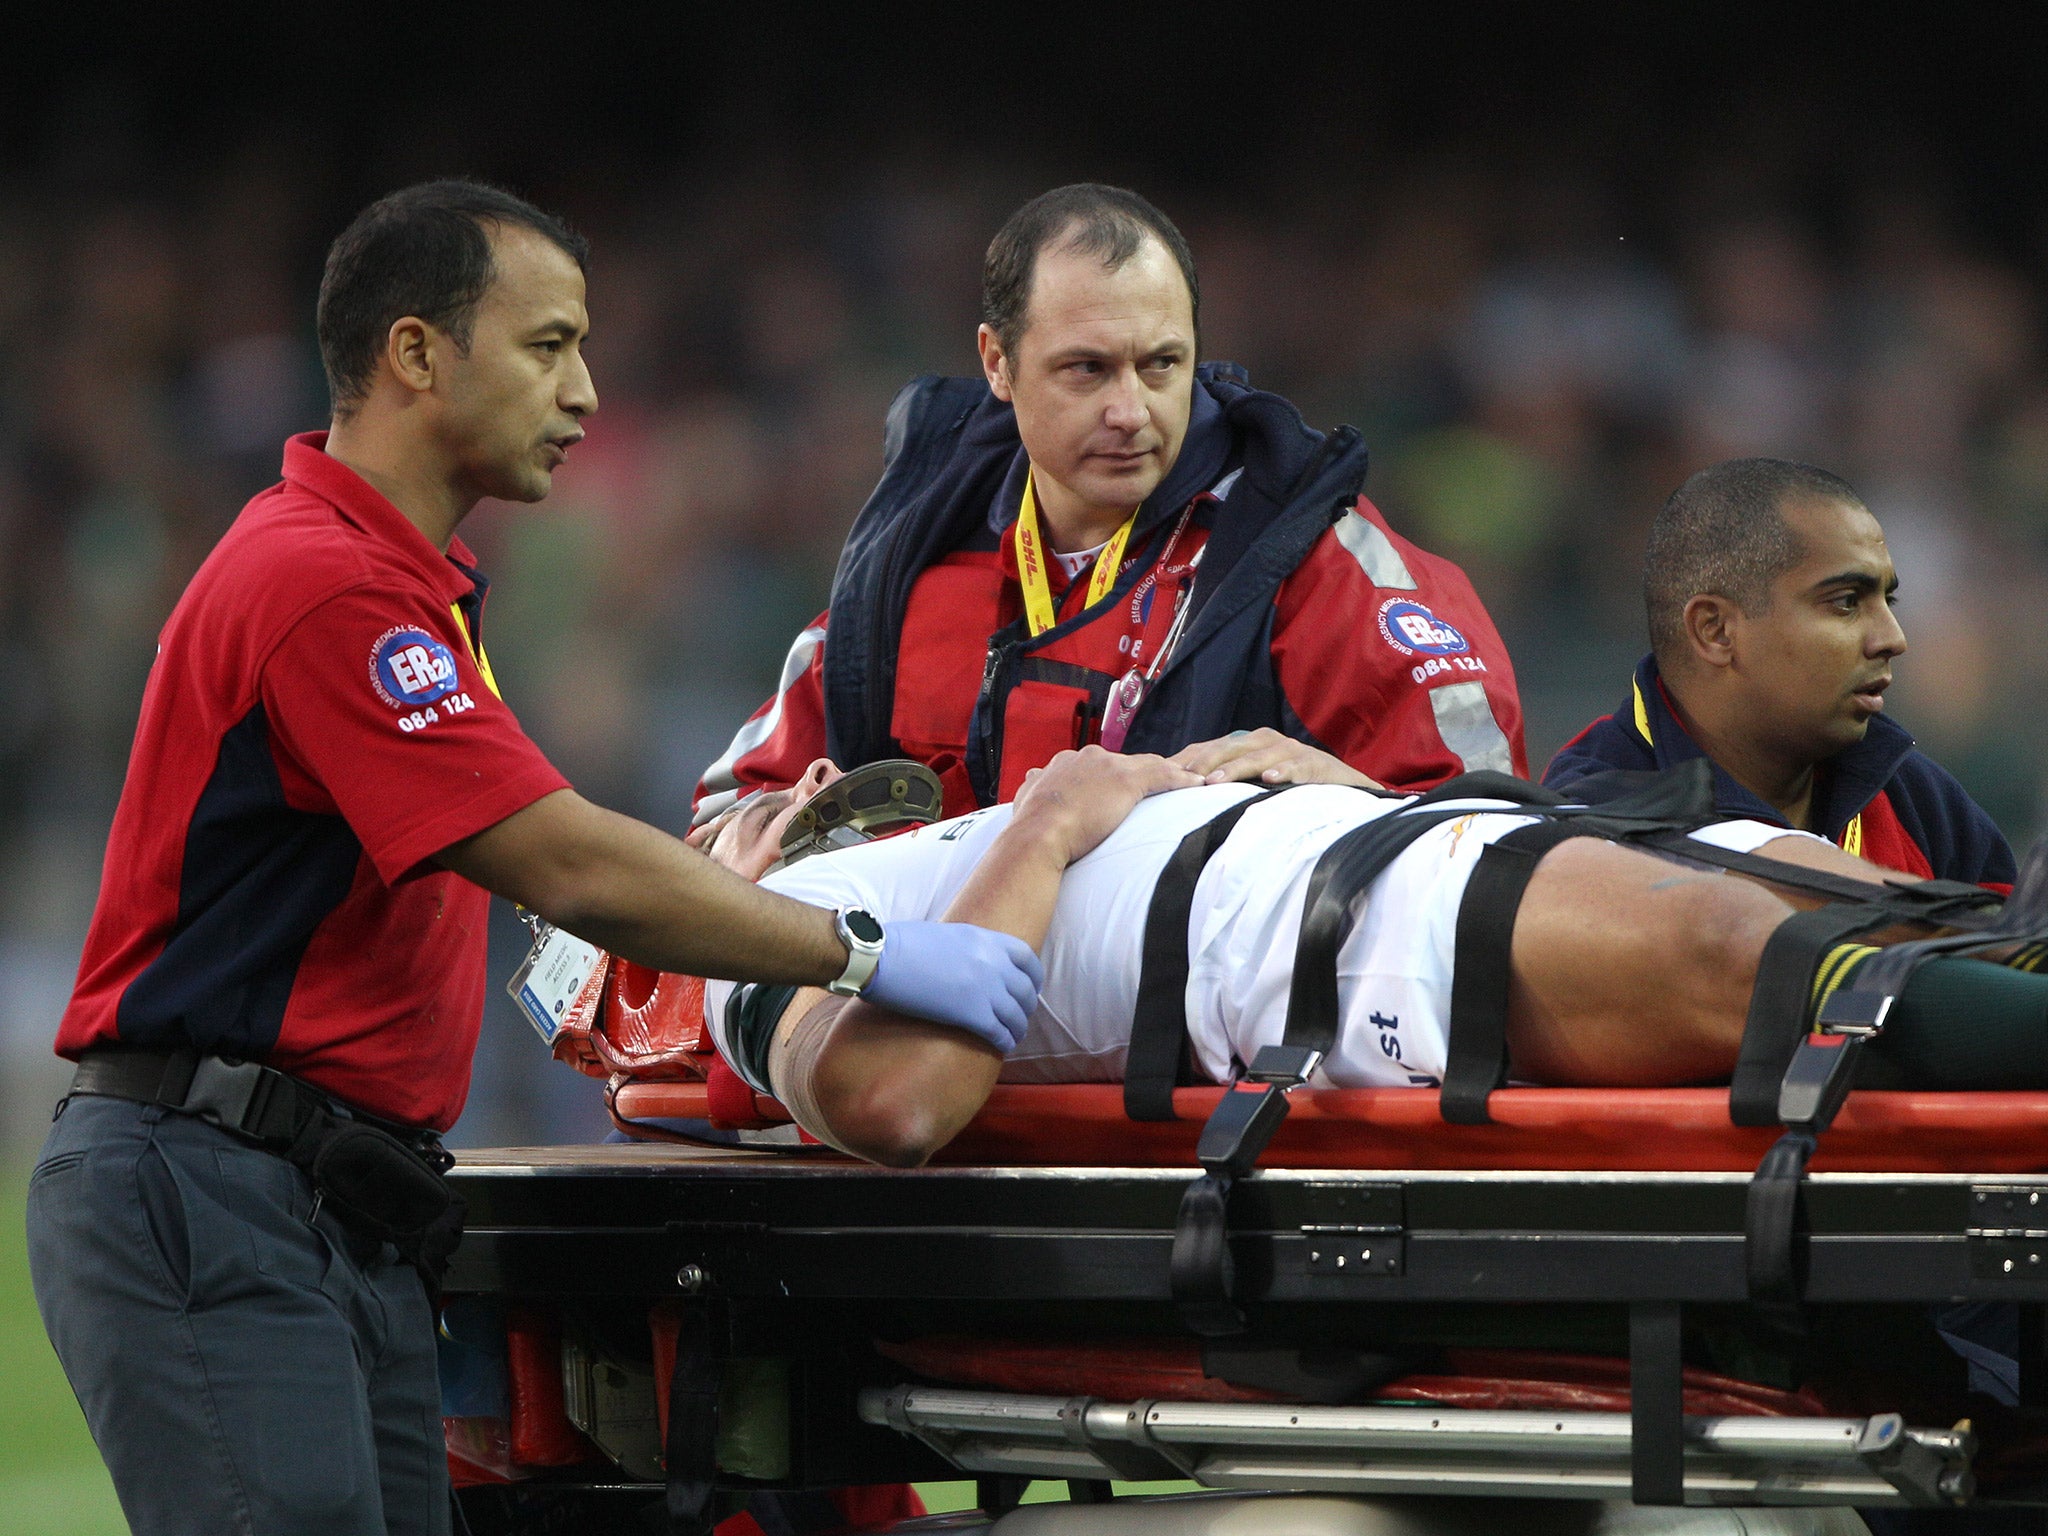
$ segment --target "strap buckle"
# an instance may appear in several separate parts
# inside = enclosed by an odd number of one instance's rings
[[[1230,1181],[1249,1173],[1287,1115],[1286,1089],[1269,1083],[1258,1090],[1233,1090],[1224,1095],[1204,1126],[1197,1148],[1197,1159],[1208,1175]]]
[[[1843,989],[1830,994],[1819,1008],[1816,1030],[1802,1038],[1780,1084],[1778,1116],[1786,1126],[1825,1131],[1850,1091],[1863,1043],[1880,1036],[1895,998],[1883,992]]]
[[[1827,1129],[1846,1098],[1854,1078],[1856,1063],[1868,1032],[1827,1032],[1809,1034],[1799,1045],[1781,1083],[1777,1115],[1786,1126],[1815,1133]]]
[[[1281,1045],[1267,1045],[1260,1049],[1242,1081],[1261,1085],[1257,1091],[1237,1087],[1224,1095],[1205,1124],[1197,1148],[1197,1160],[1210,1175],[1233,1180],[1249,1173],[1288,1114],[1288,1093],[1305,1083],[1322,1062],[1324,1053],[1312,1047]]]
[[[1244,1076],[1247,1081],[1275,1085],[1285,1091],[1304,1084],[1322,1064],[1325,1053],[1321,1050],[1306,1046],[1275,1044],[1261,1047]]]
[[[1817,1023],[1822,1034],[1874,1038],[1882,1033],[1890,1010],[1895,1000],[1890,994],[1839,988],[1824,999],[1817,1016]]]

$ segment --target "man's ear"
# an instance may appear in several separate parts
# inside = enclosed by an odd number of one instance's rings
[[[1735,662],[1742,613],[1730,599],[1716,594],[1698,594],[1689,599],[1683,611],[1682,618],[1687,650],[1696,661],[1709,667],[1726,668]]]
[[[385,361],[391,372],[404,387],[418,395],[432,390],[439,348],[443,338],[439,331],[416,317],[407,316],[395,321],[387,334]]]
[[[986,380],[996,398],[1006,403],[1012,402],[1009,359],[992,327],[985,323],[978,327],[976,341]]]

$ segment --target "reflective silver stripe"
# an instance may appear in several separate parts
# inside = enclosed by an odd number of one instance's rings
[[[1489,769],[1513,773],[1512,755],[1504,734],[1494,718],[1483,684],[1475,682],[1459,682],[1432,687],[1429,697],[1439,733],[1447,748],[1460,759],[1466,772]]]
[[[1338,539],[1357,561],[1368,578],[1376,587],[1393,590],[1416,590],[1417,582],[1385,532],[1376,523],[1352,510],[1336,521],[1335,529]]]
[[[782,717],[785,693],[805,674],[826,634],[824,625],[808,627],[794,641],[785,659],[774,699],[765,713],[743,724],[724,754],[704,772],[702,784],[710,792],[699,805],[692,821],[699,826],[737,800],[740,788],[736,773],[738,761],[773,737]]]

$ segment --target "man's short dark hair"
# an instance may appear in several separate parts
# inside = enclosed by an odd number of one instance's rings
[[[1747,458],[1720,462],[1694,474],[1669,497],[1651,526],[1645,563],[1645,599],[1652,650],[1663,667],[1683,651],[1685,605],[1695,595],[1712,594],[1727,598],[1748,614],[1768,606],[1771,584],[1804,556],[1803,545],[1782,514],[1791,502],[1806,500],[1837,502],[1860,508],[1865,504],[1841,477],[1807,464],[1769,458]]]
[[[1189,291],[1192,318],[1199,323],[1199,288],[1192,254],[1183,236],[1165,214],[1138,193],[1094,182],[1062,186],[1031,200],[1012,214],[990,243],[984,263],[983,320],[994,331],[1005,353],[1013,353],[1024,330],[1038,256],[1049,247],[1099,259],[1106,270],[1117,271],[1138,253],[1147,237],[1156,238],[1175,259]]]
[[[364,209],[334,242],[328,253],[318,296],[317,334],[336,416],[348,416],[365,398],[392,324],[411,315],[444,330],[466,352],[478,306],[496,276],[488,226],[522,227],[543,236],[584,266],[589,243],[560,220],[504,190],[475,181],[452,179],[419,184],[393,192]]]

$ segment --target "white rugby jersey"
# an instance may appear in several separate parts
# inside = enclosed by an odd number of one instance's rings
[[[1213,1081],[1230,1081],[1261,1046],[1282,1040],[1306,885],[1319,856],[1341,835],[1410,803],[1343,786],[1303,784],[1250,808],[1204,869],[1191,906],[1187,1020],[1196,1063]],[[1398,857],[1374,884],[1338,957],[1341,1033],[1313,1082],[1344,1087],[1435,1085],[1444,1071],[1456,914],[1466,883],[1483,847],[1533,818],[1503,801],[1473,800],[1468,814],[1432,828]],[[1066,871],[1042,953],[1047,980],[1027,1035],[1001,1071],[1004,1082],[1121,1081],[1140,976],[1145,921],[1157,877],[1185,835],[1259,789],[1232,783],[1175,791],[1147,798],[1100,846]],[[764,887],[825,908],[862,907],[888,921],[940,918],[1009,819],[1005,804],[867,845],[816,855],[764,878]],[[1707,829],[1702,840],[1747,851],[1788,833],[1780,828],[1744,821]],[[722,1052],[734,1061],[725,1036],[725,1005],[735,984],[712,980],[706,990],[707,1019]]]

